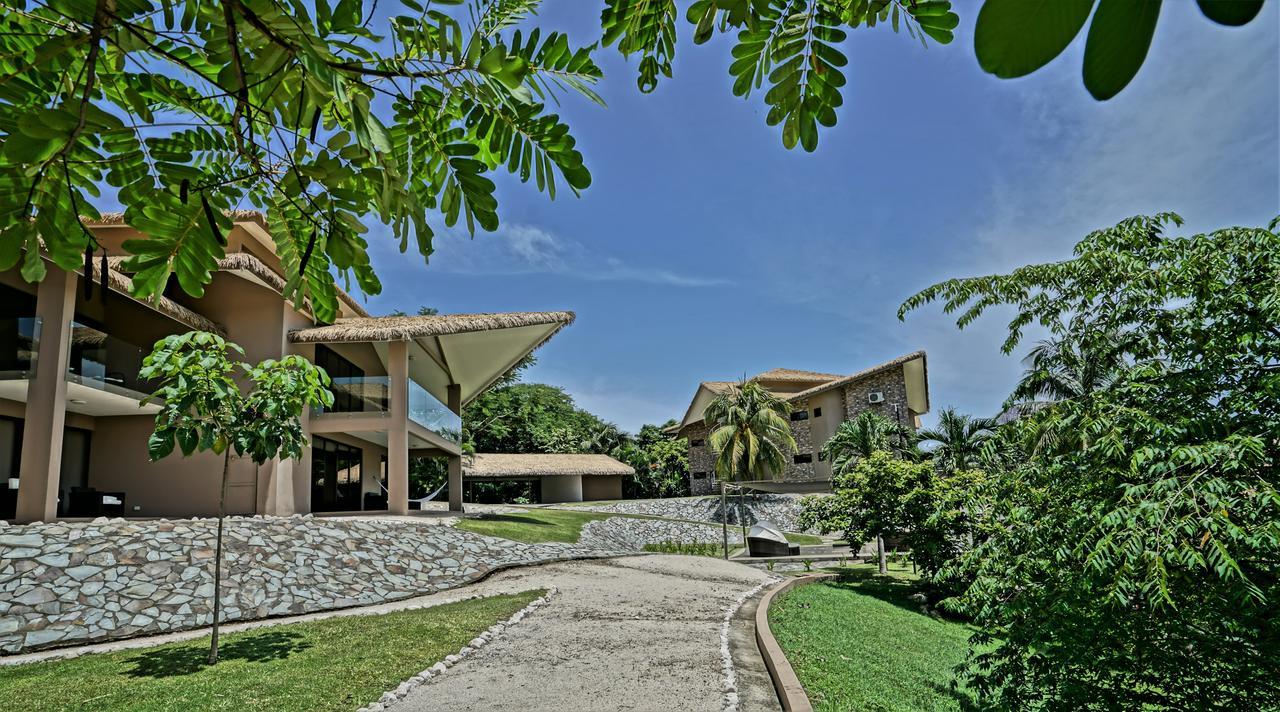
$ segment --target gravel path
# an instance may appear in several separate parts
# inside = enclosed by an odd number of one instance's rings
[[[560,590],[550,603],[440,677],[431,680],[388,709],[392,712],[510,709],[522,712],[575,710],[681,710],[689,712],[776,710],[780,708],[755,646],[750,618],[761,585],[771,581],[769,574],[738,564],[708,557],[642,556],[602,560],[558,563],[506,571],[468,589],[468,593],[491,593],[554,586]],[[730,670],[735,687],[725,690]],[[724,620],[729,610],[735,611],[727,627]]]

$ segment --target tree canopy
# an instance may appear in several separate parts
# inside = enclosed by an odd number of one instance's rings
[[[1274,221],[1269,228],[1234,227],[1181,238],[1165,232],[1183,221],[1173,213],[1134,218],[1092,233],[1077,245],[1073,260],[1019,268],[1008,274],[949,280],[907,299],[899,315],[939,300],[962,328],[996,305],[1013,306],[1004,352],[1015,350],[1029,325],[1038,324],[1088,352],[1102,343],[1118,352],[1125,367],[1114,377],[1016,419],[993,444],[990,476],[965,506],[982,534],[962,563],[974,580],[953,603],[981,626],[966,671],[983,694],[1009,708],[1134,709],[1269,709],[1280,705],[1280,654],[1275,627],[1280,604],[1280,301],[1280,239]]]
[[[20,264],[23,278],[38,282],[45,272],[42,251],[63,269],[74,269],[101,246],[80,217],[96,218],[101,204],[122,204],[126,221],[144,235],[125,244],[136,296],[155,297],[174,279],[185,293],[200,297],[224,251],[233,208],[263,209],[287,278],[286,295],[327,321],[337,315],[335,277],[369,295],[381,293],[365,237],[368,220],[387,224],[401,251],[431,257],[436,223],[492,231],[499,225],[496,174],[505,173],[554,199],[558,191],[580,192],[592,181],[569,126],[548,105],[567,92],[600,102],[592,87],[601,77],[593,45],[572,46],[564,34],[540,29],[533,20],[542,0],[401,0],[395,5],[338,0],[227,0],[223,2],[128,0],[3,1],[0,40],[0,271]],[[718,33],[733,36],[729,71],[735,96],[761,91],[767,124],[780,126],[784,146],[815,150],[820,130],[836,125],[849,66],[843,49],[854,31],[880,27],[905,32],[923,43],[949,43],[961,18],[942,0],[602,0],[601,44],[638,57],[639,89],[649,92],[672,73],[681,8],[698,44]],[[1067,0],[1057,3],[986,0],[976,19],[975,46],[982,68],[1002,78],[1029,74],[1059,54],[1093,15],[1085,48],[1084,83],[1100,99],[1120,91],[1142,64],[1160,9],[1159,1]],[[1243,25],[1257,15],[1263,0],[1197,0],[1204,15],[1222,25]]]

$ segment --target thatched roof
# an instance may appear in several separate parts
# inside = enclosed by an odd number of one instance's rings
[[[139,300],[132,296],[132,280],[109,263],[108,268],[108,278],[111,289],[148,306],[177,321],[193,329],[211,332],[225,336],[225,330],[218,324],[167,297],[162,296],[154,300]],[[98,265],[94,264],[93,275],[99,275]]]
[[[291,331],[288,338],[295,343],[321,343],[405,341],[426,337],[544,325],[567,326],[575,320],[575,313],[567,311],[541,312],[487,313],[420,316],[393,316],[340,319],[334,324]]]
[[[247,252],[232,252],[219,259],[217,269],[221,271],[241,271],[249,273],[272,289],[279,293],[283,293],[286,285],[285,279],[252,254]],[[371,315],[351,296],[335,285],[335,290],[339,299],[358,315],[364,317]],[[110,266],[118,270],[129,256],[109,256]]]
[[[892,368],[901,366],[909,362],[927,357],[925,351],[919,350],[896,358],[866,369],[794,394],[787,397],[789,401],[799,401],[829,390],[847,385]]]
[[[810,371],[781,368],[775,368],[753,376],[751,380],[760,381],[801,382],[824,383],[843,377],[839,374],[829,374]]]
[[[88,226],[92,227],[99,226],[127,226],[124,212],[107,212],[100,214],[100,218],[94,219],[85,216],[81,216],[82,221]],[[257,223],[265,228],[267,223],[265,215],[261,211],[255,210],[224,210],[223,214],[230,218],[234,222],[253,222]]]
[[[634,475],[635,469],[607,455],[599,454],[477,454],[463,459],[463,477],[482,478],[505,478],[579,475],[583,476]]]

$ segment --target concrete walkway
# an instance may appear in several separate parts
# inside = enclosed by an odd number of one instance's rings
[[[505,571],[469,589],[469,593],[511,591],[554,586],[560,590],[550,603],[443,675],[433,679],[390,708],[391,712],[508,709],[523,712],[577,710],[671,710],[718,712],[726,709],[726,677],[721,636],[726,611],[771,578],[768,574],[742,565],[708,557],[641,556],[561,563]],[[751,618],[758,592],[740,608],[729,626],[729,648],[738,701],[735,708],[748,711],[780,709],[769,678],[756,649]]]

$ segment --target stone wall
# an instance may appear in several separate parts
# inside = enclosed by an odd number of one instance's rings
[[[908,408],[905,378],[903,368],[893,368],[867,377],[845,386],[846,420],[851,420],[864,411],[872,411],[892,421],[897,422],[909,427],[914,427],[914,412]],[[881,392],[884,396],[884,402],[876,404],[869,403],[868,397],[873,392]]]
[[[723,521],[719,496],[632,500],[596,505],[580,505],[573,508],[603,512],[644,515],[686,520],[719,523]],[[800,511],[800,496],[787,494],[759,494],[745,496],[742,500],[746,523],[750,525],[761,519],[767,520],[788,531],[797,531],[796,519]],[[728,500],[728,520],[730,524],[739,524],[738,496],[730,496]]]
[[[719,491],[719,485],[715,477],[714,466],[714,454],[706,440],[709,431],[705,423],[699,422],[686,429],[682,434],[689,442],[688,459],[689,463],[690,491],[692,495],[704,495]],[[697,441],[702,441],[700,445],[694,445]]]
[[[0,527],[0,653],[159,633],[210,624],[216,519],[130,521],[98,519],[91,523],[55,523]],[[583,545],[527,544],[487,537],[446,526],[391,519],[312,518],[308,515],[291,517],[231,517],[226,522],[223,597],[224,621],[243,620],[378,603],[437,591],[473,581],[496,567],[605,554],[601,549]]]
[[[582,544],[604,549],[627,550],[642,550],[645,545],[671,542],[686,543],[721,543],[724,535],[723,527],[688,522],[620,517],[612,517],[608,519],[589,522],[583,527],[580,540]],[[741,545],[742,541],[741,530],[737,528],[729,528],[730,546]]]

